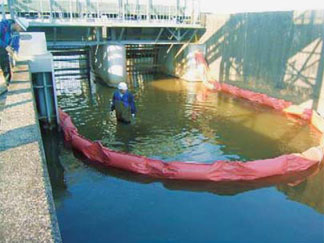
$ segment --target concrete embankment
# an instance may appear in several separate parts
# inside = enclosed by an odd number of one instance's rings
[[[61,242],[61,238],[59,230],[47,168],[36,111],[36,105],[33,96],[32,86],[27,65],[20,65],[15,68],[12,84],[11,82],[7,92],[1,95],[2,100],[0,112],[0,224],[0,242]]]

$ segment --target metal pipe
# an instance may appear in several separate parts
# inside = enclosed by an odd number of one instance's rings
[[[72,23],[72,0],[69,0],[70,14],[70,20]]]
[[[12,1],[14,0],[8,0],[7,2],[8,6],[7,4],[9,10],[11,19],[14,19],[15,15],[14,14],[13,5],[14,5]]]
[[[54,39],[53,37],[54,41],[53,39],[54,45],[56,44],[57,36],[57,27],[54,27],[54,30],[53,33],[54,31],[53,35]]]
[[[50,8],[50,17],[52,24],[54,22],[53,13],[53,4],[52,6],[53,1],[52,3],[53,0],[49,0]]]
[[[147,0],[146,16],[146,20],[149,21],[150,19],[150,14],[151,0]]]
[[[139,13],[140,11],[139,0],[136,0],[136,9],[135,7],[136,11],[135,9],[136,19],[138,20]]]
[[[51,64],[52,70],[51,69],[52,86],[54,102],[54,110],[56,117],[56,123],[59,124],[60,124],[59,116],[58,111],[57,95],[56,90],[56,83],[54,69],[53,56],[51,60]]]
[[[99,0],[96,1],[97,13],[97,20],[99,20],[99,12],[100,14],[99,5]]]
[[[119,18],[122,19],[124,18],[123,15],[123,0],[118,0],[118,7],[119,9],[118,10]],[[121,14],[122,16],[120,16]]]
[[[44,72],[42,74],[42,81],[44,92],[44,100],[43,100],[45,104],[46,109],[46,113],[47,119],[48,124],[50,124],[51,120],[51,116],[50,112],[49,101],[47,86],[46,81],[46,76]],[[42,102],[41,98],[42,98],[41,96],[39,102]]]
[[[99,46],[100,38],[100,28],[99,27],[95,27],[96,35],[97,46],[98,44]]]
[[[161,35],[164,30],[164,28],[161,28],[157,37],[155,41],[155,45],[157,43]]]
[[[125,2],[122,0],[122,19],[125,20]]]
[[[40,15],[42,22],[43,20],[43,11],[44,13],[43,8],[43,0],[40,0],[40,8],[41,10]]]
[[[6,19],[5,13],[4,0],[2,0],[2,19]]]
[[[197,13],[198,19],[197,18],[197,23],[194,24],[197,24],[201,22],[200,16],[201,17],[200,13],[201,11],[200,6],[200,2],[198,1]]]
[[[195,8],[194,0],[192,0],[192,5],[191,14],[191,18],[190,23],[193,24],[194,24],[194,19],[195,13],[194,6]]]

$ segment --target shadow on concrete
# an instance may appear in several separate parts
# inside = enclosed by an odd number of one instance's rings
[[[9,96],[12,95],[20,94],[25,93],[29,93],[31,92],[31,88],[27,88],[29,89],[24,89],[12,90],[8,91],[7,95]]]
[[[21,105],[32,102],[34,101],[31,99],[27,99],[29,100],[23,100],[25,101],[18,102],[8,105],[6,105],[6,108],[10,108]]]
[[[27,82],[25,81],[16,81],[16,80],[11,83],[13,84],[22,84]]]
[[[30,143],[39,142],[39,138],[34,134],[37,134],[37,130],[38,128],[36,124],[34,125],[30,125],[14,129],[9,131],[2,134],[0,134],[0,151],[4,151],[9,149],[18,147],[22,145],[25,145]]]
[[[30,71],[27,69],[22,69],[20,70],[15,70],[14,73],[25,73]],[[16,81],[14,82],[18,82],[20,81]]]
[[[322,85],[324,60],[323,42],[324,38],[324,17],[322,11],[306,11],[301,14],[291,11],[287,12],[248,13],[231,15],[228,21],[222,26],[205,42],[206,46],[206,59],[209,64],[219,60],[219,75],[217,79],[222,82],[234,82],[236,85],[258,90],[269,94],[271,90],[275,90],[274,94],[270,95],[280,98],[292,99],[297,96],[297,103],[301,103],[307,100],[318,97],[318,87]]]

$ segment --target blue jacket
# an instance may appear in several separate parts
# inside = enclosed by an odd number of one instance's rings
[[[12,20],[7,20],[5,19],[0,22],[0,47],[5,48],[8,46],[11,46],[14,50],[18,52],[19,48],[19,39],[20,41],[19,33],[15,33],[11,30],[11,26],[13,22]]]
[[[117,91],[115,91],[113,95],[111,107],[111,111],[115,110],[116,102],[123,102],[124,107],[126,108],[130,107],[131,113],[134,114],[136,113],[136,109],[134,99],[134,97],[130,92],[126,91],[126,92],[122,97],[121,94],[118,89]]]

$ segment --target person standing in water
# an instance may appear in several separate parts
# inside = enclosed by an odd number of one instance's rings
[[[124,82],[122,82],[118,84],[118,90],[115,91],[112,98],[111,107],[111,111],[112,113],[115,109],[116,116],[118,121],[126,123],[130,123],[133,117],[134,118],[135,118],[136,110],[135,104],[134,97],[128,90],[127,84]]]

